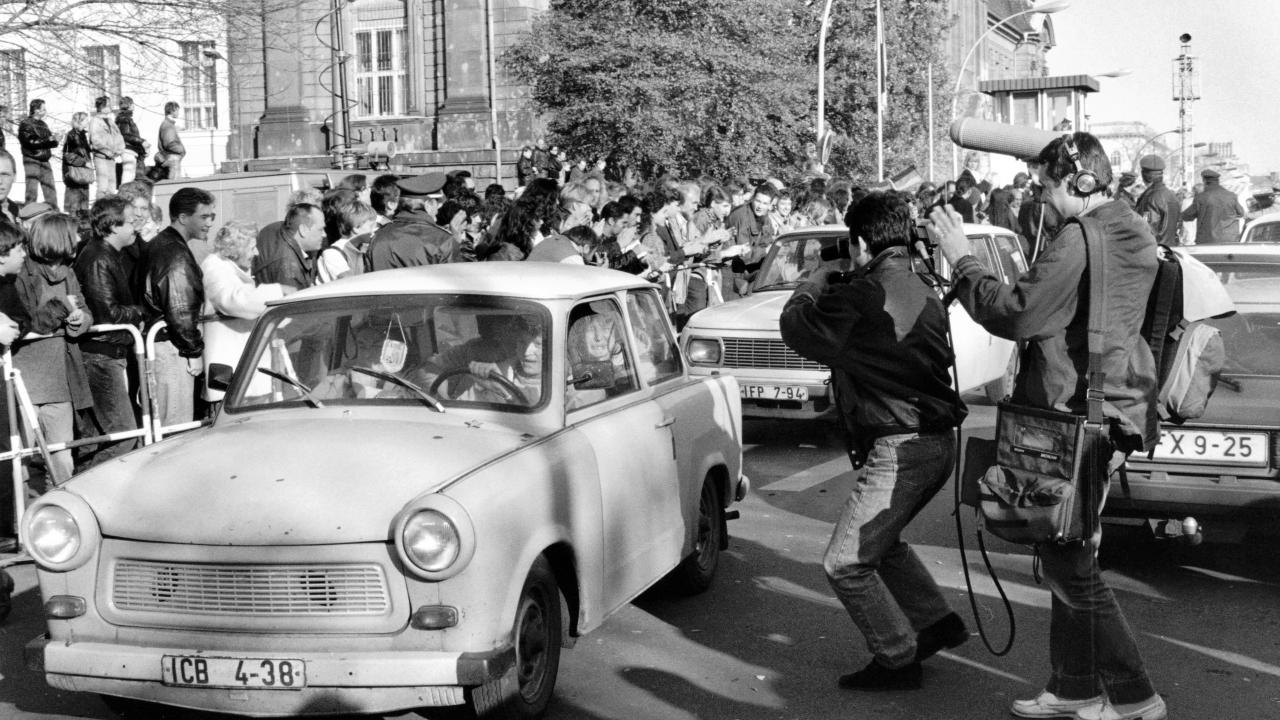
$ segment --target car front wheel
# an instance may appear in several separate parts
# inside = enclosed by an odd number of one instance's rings
[[[696,538],[693,552],[675,570],[672,578],[678,591],[690,595],[701,593],[709,589],[716,573],[725,530],[724,510],[717,484],[711,476],[704,480],[700,496]]]
[[[467,691],[468,708],[475,717],[505,720],[529,720],[540,717],[545,711],[553,693],[557,677],[561,645],[562,621],[559,589],[549,564],[545,558],[539,557],[530,570],[523,587],[518,605],[512,634],[515,653],[515,664],[498,680]]]

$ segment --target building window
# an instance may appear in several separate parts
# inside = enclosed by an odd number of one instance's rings
[[[24,51],[20,49],[0,51],[0,104],[5,104],[11,109],[11,113],[19,115],[25,113],[27,107],[26,92],[26,72]]]
[[[405,4],[396,0],[383,0],[369,3],[357,10],[354,25],[354,57],[347,67],[353,73],[355,81],[354,114],[361,118],[405,115],[408,91],[407,40]]]
[[[179,42],[183,71],[183,93],[182,108],[186,128],[211,129],[217,127],[216,82],[215,58],[205,52],[215,50],[215,43],[211,41]]]
[[[1113,151],[1110,158],[1110,161],[1113,168],[1117,168],[1121,167],[1122,163],[1122,154],[1118,151]]]
[[[86,57],[88,65],[88,84],[95,96],[107,96],[109,100],[109,106],[115,107],[121,96],[120,52],[119,45],[85,46]]]

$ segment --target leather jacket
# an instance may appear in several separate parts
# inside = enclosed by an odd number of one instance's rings
[[[162,231],[147,244],[143,303],[150,315],[167,323],[167,329],[160,335],[167,338],[184,358],[201,358],[204,348],[200,325],[201,310],[204,303],[203,275],[186,241],[178,231],[171,226]]]
[[[117,112],[115,121],[125,144],[125,148],[135,153],[139,161],[145,160],[146,154],[146,148],[138,127],[133,118],[133,109],[123,109]]]
[[[391,222],[377,230],[367,249],[367,257],[372,271],[456,262],[461,260],[460,249],[452,234],[435,223],[433,218],[424,210],[411,210],[399,209]]]
[[[75,260],[74,269],[81,286],[87,307],[97,322],[104,324],[129,324],[138,325],[147,319],[146,309],[135,297],[121,250],[117,250],[102,239],[94,238],[87,243]],[[132,337],[125,331],[104,332],[85,335],[81,342],[100,343],[122,346],[132,346]]]
[[[848,282],[820,287],[812,281],[801,284],[785,306],[779,322],[783,341],[799,355],[831,367],[842,416],[861,442],[888,435],[949,430],[960,423],[968,412],[951,383],[950,368],[955,358],[947,342],[947,312],[937,294],[913,271],[906,247],[897,246],[882,251]]]
[[[51,157],[51,149],[58,147],[58,142],[54,137],[44,120],[29,116],[20,121],[18,135],[23,157],[39,161],[48,161]]]

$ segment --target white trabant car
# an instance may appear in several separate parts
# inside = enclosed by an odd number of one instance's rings
[[[463,705],[483,716],[536,717],[545,709],[555,684],[560,651],[665,576],[677,590],[701,591],[713,580],[734,502],[744,497],[739,392],[733,377],[691,378],[656,286],[616,271],[540,263],[482,263],[378,272],[306,290],[274,304],[257,323],[235,374],[223,366],[210,371],[228,385],[225,404],[212,426],[169,439],[93,468],[35,502],[24,517],[20,538],[36,561],[48,631],[28,645],[27,663],[58,689],[98,693],[126,715],[154,717],[154,703],[255,716],[368,713]]]
[[[822,251],[832,252],[839,240],[849,235],[846,226],[831,225],[794,231],[781,236],[771,245],[747,296],[705,309],[692,316],[680,335],[694,375],[717,377],[728,375],[738,378],[744,416],[807,419],[826,415],[834,409],[829,392],[830,369],[797,354],[783,343],[778,323],[783,308],[798,284],[822,263]],[[993,402],[1010,393],[1016,368],[1015,344],[988,334],[956,303],[951,306],[950,315],[961,392],[983,390]],[[1007,229],[992,226],[965,224],[975,257],[1005,281],[1013,282],[1028,265],[1017,236]],[[940,256],[934,260],[940,273],[948,272]]]

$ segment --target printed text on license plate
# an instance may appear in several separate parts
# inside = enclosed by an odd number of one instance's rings
[[[165,655],[162,660],[162,681],[167,685],[201,687],[276,689],[285,690],[300,689],[306,686],[305,662],[299,659],[215,657],[203,656],[175,656]]]
[[[1241,465],[1264,466],[1268,463],[1269,446],[1267,433],[1236,433],[1162,428],[1161,438],[1152,458],[1156,460],[1206,462]]]
[[[805,386],[753,385],[740,385],[740,396],[745,399],[804,401],[808,400],[808,392]]]

